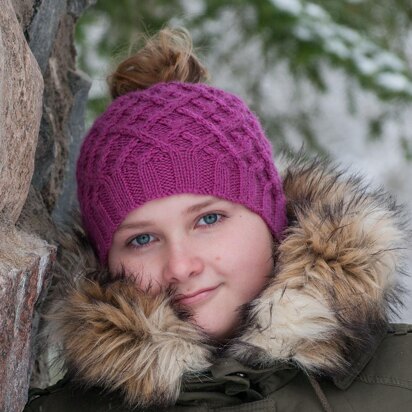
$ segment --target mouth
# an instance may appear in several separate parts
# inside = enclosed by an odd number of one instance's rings
[[[219,288],[220,284],[219,285],[209,288],[200,289],[192,293],[184,295],[181,294],[176,296],[175,301],[176,302],[183,305],[192,305],[197,304],[203,302],[213,296],[217,290]]]

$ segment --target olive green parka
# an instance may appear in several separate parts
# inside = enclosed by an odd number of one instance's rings
[[[224,344],[215,344],[187,319],[189,314],[174,304],[172,297],[167,291],[154,298],[123,279],[114,279],[98,265],[85,239],[80,236],[80,249],[75,249],[62,260],[66,275],[49,311],[49,335],[59,346],[67,371],[66,377],[51,388],[31,390],[25,412],[87,412],[162,410],[177,412],[207,411],[356,412],[412,411],[412,326],[389,324],[390,314],[399,304],[402,256],[407,236],[401,211],[391,198],[381,191],[371,191],[358,177],[348,176],[326,162],[295,160],[286,167],[283,179],[287,202],[289,226],[275,252],[275,269],[262,293],[242,310],[242,321],[236,336]]]

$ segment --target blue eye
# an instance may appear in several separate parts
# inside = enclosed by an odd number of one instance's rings
[[[135,247],[141,247],[149,244],[151,240],[152,236],[148,234],[142,234],[137,236],[130,241],[130,245],[134,246]]]
[[[202,217],[199,221],[200,223],[202,220],[204,221],[206,225],[211,225],[217,222],[218,222],[220,215],[216,213],[211,213]]]

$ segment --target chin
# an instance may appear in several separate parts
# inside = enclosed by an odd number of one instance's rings
[[[229,339],[234,335],[235,329],[235,325],[232,321],[221,325],[212,324],[212,326],[208,321],[207,325],[206,323],[196,322],[199,327],[213,340],[218,341],[223,341]]]
[[[240,315],[238,310],[231,310],[228,308],[225,309],[223,315],[226,317],[222,317],[222,313],[214,310],[210,307],[198,308],[198,312],[194,311],[192,321],[204,331],[206,335],[210,337],[213,340],[220,341],[229,339],[235,334],[240,322]]]

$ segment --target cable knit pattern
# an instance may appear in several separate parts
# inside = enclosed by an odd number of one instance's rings
[[[106,262],[113,235],[116,229],[130,211],[151,200],[175,194],[189,193],[216,196],[245,206],[262,217],[275,237],[279,237],[286,224],[285,199],[280,178],[273,162],[271,145],[266,137],[258,120],[241,99],[225,91],[203,84],[169,82],[156,84],[146,90],[131,92],[114,100],[104,113],[95,121],[82,146],[77,166],[78,197],[85,227],[102,263]]]

